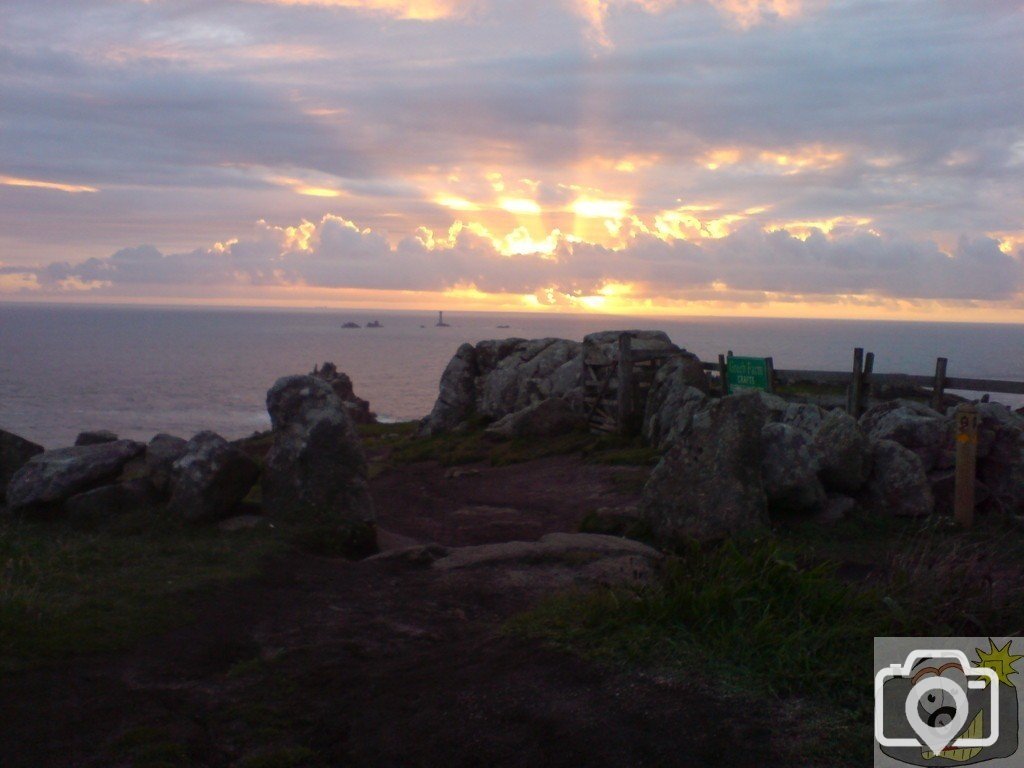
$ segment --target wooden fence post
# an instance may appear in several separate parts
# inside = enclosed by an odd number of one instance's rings
[[[870,378],[873,372],[874,359],[875,357],[873,352],[867,352],[864,359],[863,371],[861,377],[861,386],[855,415],[853,414],[855,418],[859,418],[863,413],[870,396],[871,383]]]
[[[727,374],[728,366],[725,355],[719,354],[718,359],[718,366],[720,381],[721,394],[724,396],[729,394]]]
[[[967,402],[959,407],[956,414],[956,456],[954,510],[955,520],[965,528],[970,528],[973,522],[975,495],[975,483],[977,440],[977,425],[978,413],[976,405]]]
[[[862,388],[862,380],[864,349],[859,347],[854,350],[852,379],[850,385],[847,395],[847,412],[857,418],[858,414],[856,412],[860,400],[860,396]]]
[[[632,429],[634,398],[633,362],[631,352],[631,337],[626,332],[619,336],[618,383],[618,425],[620,433],[626,434]]]
[[[767,390],[770,394],[775,392],[775,378],[773,357],[767,357],[766,359],[767,377],[766,375]]]
[[[943,411],[944,392],[946,381],[947,359],[943,357],[937,358],[935,374],[931,404],[933,409],[940,412]]]

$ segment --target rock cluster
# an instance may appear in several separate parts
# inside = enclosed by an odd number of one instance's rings
[[[711,539],[759,529],[771,514],[812,512],[827,516],[859,507],[871,513],[913,517],[951,511],[955,454],[954,407],[943,415],[915,401],[899,400],[883,403],[868,410],[858,421],[839,409],[828,412],[814,405],[788,402],[773,395],[753,391],[710,401],[683,388],[674,396],[676,420],[667,432],[662,427],[667,409],[659,410],[646,433],[653,444],[670,446],[644,489],[641,512],[651,527],[663,539]],[[1012,514],[1024,514],[1024,418],[997,403],[980,403],[976,504],[982,509],[993,509]]]
[[[245,441],[230,442],[214,432],[203,431],[188,440],[160,433],[147,444],[120,439],[108,432],[81,433],[75,446],[50,451],[0,429],[0,487],[9,513],[38,517],[63,517],[93,526],[142,509],[160,509],[172,518],[192,523],[215,523],[255,506],[241,504],[262,476],[262,512],[283,521],[313,521],[332,536],[341,535],[357,549],[372,549],[375,543],[373,507],[367,481],[367,464],[351,413],[369,414],[368,403],[343,400],[338,391],[351,396],[351,381],[327,363],[325,376],[294,376],[281,379],[268,391],[267,404],[273,429],[273,444],[261,465],[247,450]]]

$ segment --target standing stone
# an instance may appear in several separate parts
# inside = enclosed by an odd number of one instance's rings
[[[129,440],[121,440],[114,442],[67,448],[44,452],[33,457],[14,474],[7,487],[7,503],[10,510],[51,510],[73,496],[117,477],[127,462],[143,452],[145,445]]]
[[[94,445],[118,441],[118,436],[110,430],[95,430],[93,431],[85,431],[78,434],[75,441],[74,445],[79,446]]]
[[[769,423],[762,428],[764,455],[761,466],[765,492],[772,511],[800,512],[820,509],[826,501],[826,493],[818,477],[819,461],[809,436],[802,429],[783,423]]]
[[[901,517],[917,517],[932,514],[935,508],[935,503],[930,482],[921,459],[916,453],[894,441],[879,440],[872,443],[872,472],[869,480],[861,495],[860,503],[867,511],[885,513]]]
[[[13,475],[19,469],[33,457],[43,452],[43,447],[10,432],[0,429],[0,501],[5,500],[7,487]]]
[[[840,409],[835,409],[828,414],[814,437],[814,449],[820,459],[819,475],[826,488],[844,493],[857,493],[867,481],[870,474],[871,448],[869,439],[852,416]]]
[[[265,460],[262,482],[263,507],[268,514],[284,519],[308,521],[328,525],[345,532],[354,550],[372,549],[375,545],[374,512],[367,479],[367,461],[357,433],[337,396],[326,383],[309,376],[292,376],[279,379],[268,392],[267,405],[274,430],[274,442]]]
[[[708,540],[759,530],[767,524],[767,503],[761,472],[763,455],[762,428],[767,416],[765,406],[755,392],[722,398],[694,417],[690,431],[672,447],[655,468],[643,492],[641,512],[656,536],[663,541],[691,539]]]
[[[184,454],[172,465],[174,479],[168,512],[191,522],[217,521],[226,518],[248,493],[259,475],[259,467],[246,453],[214,432],[205,431],[196,435],[187,443]]]

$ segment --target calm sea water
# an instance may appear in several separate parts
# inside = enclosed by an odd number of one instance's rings
[[[110,429],[122,436],[145,440],[161,430],[187,437],[206,428],[233,439],[270,426],[264,407],[265,392],[279,376],[310,371],[314,363],[331,360],[352,377],[356,390],[384,419],[401,420],[424,417],[436,398],[439,376],[460,342],[511,336],[581,338],[588,332],[618,328],[664,329],[676,343],[711,361],[729,348],[739,355],[773,355],[778,368],[847,369],[855,345],[876,352],[876,371],[931,374],[937,356],[949,357],[949,375],[1024,380],[1024,326],[803,320],[705,318],[641,319],[588,315],[446,313],[452,328],[434,328],[436,315],[426,312],[301,311],[75,307],[0,305],[0,426],[53,448],[68,444],[84,429]],[[349,320],[364,324],[373,318],[382,321],[383,329],[345,330],[340,325]]]

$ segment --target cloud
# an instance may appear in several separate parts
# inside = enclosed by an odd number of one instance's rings
[[[94,193],[100,191],[94,187],[56,182],[14,177],[4,175],[0,175],[0,185],[16,187],[24,187],[65,192],[73,194],[82,193]]]
[[[505,284],[526,290],[597,290],[606,278],[647,296],[663,291],[713,292],[740,284],[747,295],[772,291],[879,292],[992,297],[992,284],[1012,285],[1022,236],[1024,88],[1019,2],[757,2],[746,0],[551,2],[512,0],[425,3],[379,2],[304,5],[226,0],[72,4],[43,0],[8,0],[0,54],[0,173],[35,186],[0,184],[0,258],[55,295],[98,295],[199,286],[194,275],[234,289],[345,283],[344,258],[279,244],[266,234],[249,234],[217,251],[207,245],[260,219],[314,223],[315,241],[328,211],[338,211],[387,243],[379,258],[398,275],[382,275],[366,262],[346,266],[361,284],[397,282],[408,267],[408,285]],[[110,257],[111,243],[159,243],[159,261],[141,252]],[[600,28],[615,44],[599,51],[580,32]],[[989,235],[1000,242],[1004,258],[983,257]],[[62,290],[50,271],[81,278]],[[420,228],[432,230],[432,247],[418,246]],[[454,237],[448,230],[454,216],[466,222]],[[954,267],[972,259],[972,272],[957,275]],[[957,278],[933,284],[930,271]],[[765,229],[781,230],[781,246]]]
[[[401,19],[429,21],[453,17],[466,10],[473,2],[465,0],[250,0],[248,1],[280,5],[315,6],[334,8],[343,8],[366,12],[381,14]]]
[[[478,225],[457,224],[441,235],[425,230],[392,244],[384,235],[329,214],[318,221],[283,228],[260,221],[251,235],[189,252],[165,254],[150,246],[123,249],[108,257],[72,263],[56,262],[40,267],[0,266],[0,286],[50,295],[86,291],[97,294],[124,295],[144,289],[182,297],[215,286],[247,289],[254,298],[267,288],[365,289],[383,291],[445,291],[467,285],[484,294],[558,295],[568,299],[605,295],[610,285],[634,299],[673,300],[714,297],[745,301],[784,300],[840,301],[851,298],[983,303],[1019,301],[1024,295],[1024,259],[1003,252],[995,239],[962,237],[950,254],[929,242],[885,237],[853,226],[831,237],[816,229],[802,239],[783,229],[769,232],[749,224],[726,236],[695,243],[633,227],[618,250],[553,234],[546,248],[516,250]]]

